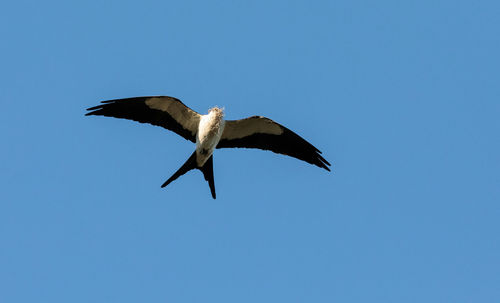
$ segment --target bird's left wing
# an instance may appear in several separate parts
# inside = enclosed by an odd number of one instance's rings
[[[257,116],[251,117],[239,120],[226,121],[223,133],[219,142],[216,148],[256,148],[273,151],[273,152],[290,156],[307,162],[330,171],[328,167],[331,164],[321,156],[321,152],[311,144],[292,131],[268,118]]]
[[[85,115],[96,115],[128,119],[163,127],[174,132],[188,140],[196,143],[196,135],[201,115],[191,109],[185,105],[178,99],[166,96],[152,96],[150,97],[138,97],[105,101],[100,102],[103,104],[94,107],[88,108],[89,112]]]

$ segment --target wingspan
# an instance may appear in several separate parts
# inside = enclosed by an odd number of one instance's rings
[[[290,156],[307,162],[330,171],[329,167],[330,163],[321,156],[321,152],[311,144],[292,131],[268,118],[258,116],[255,116],[239,120],[226,121],[224,130],[221,138],[216,148],[256,148],[273,151],[273,152]]]
[[[176,98],[165,96],[150,96],[148,97],[140,97],[102,101],[102,104],[94,107],[88,108],[89,112],[85,115],[96,115],[128,119],[163,127],[174,132],[188,140],[196,143],[196,135],[201,115],[189,108]]]

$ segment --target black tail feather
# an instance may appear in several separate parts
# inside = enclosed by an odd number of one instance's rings
[[[210,157],[205,163],[203,167],[199,168],[202,172],[204,176],[205,180],[207,180],[208,181],[211,192],[213,199],[216,199],[215,185],[214,183],[213,164],[213,155],[210,156]]]
[[[216,199],[216,195],[215,188],[213,170],[213,155],[206,161],[203,167],[198,167],[196,159],[196,150],[181,167],[165,182],[161,186],[162,188],[165,187],[172,182],[189,171],[193,169],[199,169],[203,173],[205,180],[208,181],[211,192],[213,198]]]
[[[181,167],[165,182],[161,185],[162,188],[165,187],[173,181],[177,179],[179,177],[183,175],[187,172],[193,169],[197,168],[196,159],[196,150]]]

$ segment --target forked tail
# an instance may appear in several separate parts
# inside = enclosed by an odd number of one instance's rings
[[[189,171],[193,169],[199,169],[203,173],[205,180],[208,181],[211,192],[213,198],[216,199],[215,186],[214,182],[213,167],[213,155],[208,159],[202,167],[197,167],[196,155],[196,151],[195,150],[191,156],[188,159],[166,182],[162,184],[161,188],[165,187],[172,182]]]
[[[214,182],[213,163],[213,153],[210,157],[201,168],[199,168],[202,172],[204,176],[205,180],[207,180],[208,181],[211,192],[213,199],[216,199],[215,185]]]

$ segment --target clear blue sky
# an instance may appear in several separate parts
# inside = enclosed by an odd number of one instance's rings
[[[490,302],[500,302],[500,74],[500,3],[494,1],[168,1],[6,1],[0,8],[0,137],[0,302]],[[228,120],[263,114],[287,126],[321,149],[333,166],[333,174],[291,158],[255,150],[217,150],[214,156],[217,201],[211,199],[208,186],[199,171],[189,173],[162,190],[159,186],[187,159],[195,145],[158,127],[105,117],[84,117],[85,108],[99,104],[99,100],[156,94],[176,96],[202,114],[213,105],[224,106]]]

